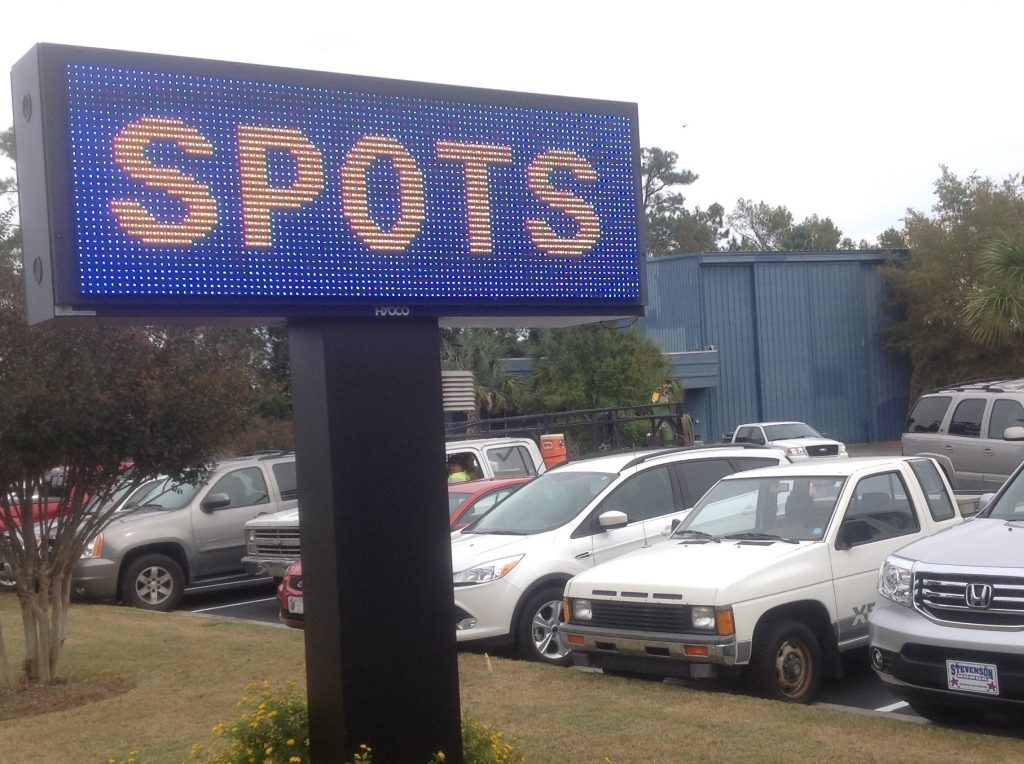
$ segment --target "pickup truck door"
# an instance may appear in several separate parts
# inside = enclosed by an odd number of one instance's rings
[[[606,497],[577,529],[572,536],[590,535],[591,547],[588,558],[591,564],[599,564],[650,543],[662,540],[661,530],[671,524],[672,519],[682,516],[682,500],[667,465],[640,470],[625,480]],[[624,513],[629,520],[625,526],[604,529],[600,526],[598,520],[601,514],[612,510]]]
[[[229,472],[217,479],[192,507],[193,534],[196,548],[195,565],[195,575],[201,577],[242,573],[241,557],[245,554],[244,523],[260,514],[277,511],[269,493],[265,476],[259,467],[248,467]],[[226,506],[205,510],[202,505],[206,498],[217,493],[227,494],[231,502]]]
[[[849,646],[866,642],[868,635],[868,617],[874,605],[877,591],[877,574],[881,562],[892,552],[924,535],[921,517],[901,472],[894,470],[864,477],[854,486],[846,507],[842,508],[841,522],[829,532],[829,545],[838,618],[837,635],[840,645]]]

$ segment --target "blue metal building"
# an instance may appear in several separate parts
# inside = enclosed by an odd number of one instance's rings
[[[680,380],[686,390],[685,407],[699,422],[697,429],[705,441],[714,441],[745,421],[802,420],[835,438],[852,443],[874,442],[899,438],[908,407],[910,368],[906,358],[887,352],[880,334],[886,324],[883,283],[877,269],[891,254],[888,250],[844,250],[819,252],[696,253],[647,259],[648,306],[641,331],[659,344],[674,362],[672,377]]]

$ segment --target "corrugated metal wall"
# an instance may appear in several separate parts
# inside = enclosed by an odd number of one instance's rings
[[[883,285],[876,270],[886,253],[853,251],[821,253],[741,253],[690,255],[651,259],[648,264],[649,310],[643,330],[667,352],[716,348],[720,362],[720,385],[707,390],[702,402],[707,409],[704,439],[715,439],[745,421],[800,419],[833,436],[853,444],[898,438],[908,405],[909,367],[906,359],[888,353],[879,334],[885,325]]]

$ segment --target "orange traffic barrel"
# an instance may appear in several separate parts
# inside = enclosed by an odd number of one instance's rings
[[[565,438],[563,434],[550,434],[540,436],[540,445],[543,459],[546,467],[549,469],[566,461],[567,457],[566,452]]]

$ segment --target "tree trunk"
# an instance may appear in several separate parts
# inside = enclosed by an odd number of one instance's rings
[[[2,624],[0,624],[0,687],[7,689],[14,687],[14,674],[10,664],[3,635]]]

